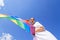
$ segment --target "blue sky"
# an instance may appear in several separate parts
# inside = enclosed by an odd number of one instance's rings
[[[17,16],[24,19],[28,19],[32,17],[34,17],[36,21],[38,21],[44,25],[46,29],[54,34],[58,39],[59,40],[60,38],[60,36],[57,35],[60,35],[59,33],[60,33],[59,29],[60,31],[60,0],[5,0],[5,6],[1,8],[3,9],[0,10],[0,13],[6,14],[14,16]],[[30,35],[30,39],[33,39],[31,37]],[[29,34],[29,33],[28,32],[28,34]],[[23,40],[23,39],[22,38],[22,40]]]

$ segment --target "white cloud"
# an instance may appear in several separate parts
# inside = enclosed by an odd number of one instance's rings
[[[2,33],[2,37],[1,35],[0,40],[17,40],[13,38],[13,36],[8,33]]]
[[[0,0],[0,6],[4,6],[4,0]]]

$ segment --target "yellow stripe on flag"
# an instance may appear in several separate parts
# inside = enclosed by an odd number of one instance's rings
[[[7,15],[3,14],[5,15],[1,14],[0,13],[0,17],[7,17]]]

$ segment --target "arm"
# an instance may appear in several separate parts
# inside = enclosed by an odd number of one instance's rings
[[[44,27],[40,26],[42,27],[39,27],[39,28],[34,31],[36,32],[40,32],[44,31]]]

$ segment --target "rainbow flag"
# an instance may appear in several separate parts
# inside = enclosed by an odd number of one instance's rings
[[[27,31],[27,32],[31,32],[30,29],[30,25],[29,25],[24,22],[23,22],[20,20],[12,16],[7,15],[3,14],[0,14],[0,19],[3,18],[9,19],[9,20],[13,22],[17,25],[19,26],[17,27],[19,27]]]

